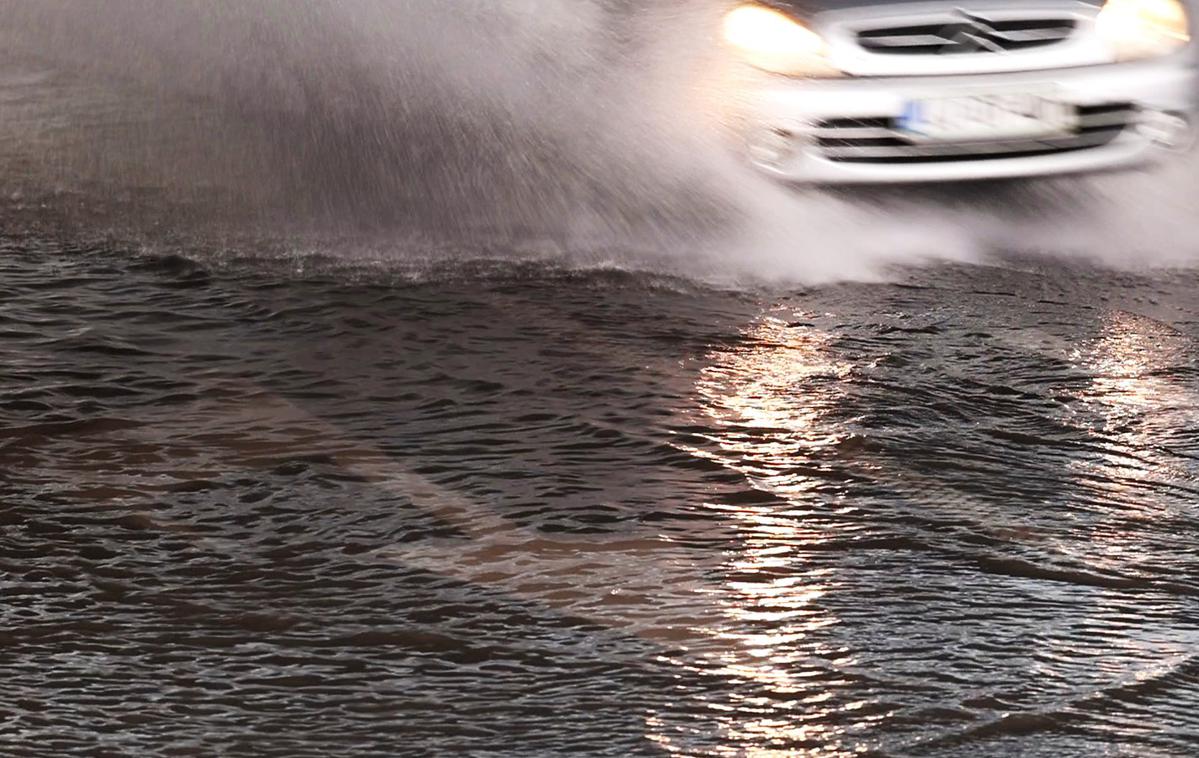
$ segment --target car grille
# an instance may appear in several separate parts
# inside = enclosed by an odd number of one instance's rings
[[[857,34],[858,45],[872,53],[896,55],[998,53],[1024,50],[1052,45],[1067,40],[1075,30],[1075,20],[1066,18],[1003,20],[991,20],[978,16],[962,13],[957,18],[947,18],[938,22],[859,30]]]
[[[850,118],[826,120],[815,125],[813,135],[817,149],[826,160],[847,163],[920,163],[1001,159],[1070,152],[1100,147],[1109,144],[1134,124],[1137,110],[1129,103],[1119,103],[1078,107],[1079,127],[1075,133],[1053,138],[950,143],[918,143],[907,137],[890,118]]]

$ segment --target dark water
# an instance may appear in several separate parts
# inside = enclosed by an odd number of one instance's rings
[[[5,241],[0,256],[0,577],[0,751],[6,755],[455,755],[1192,755],[1199,744],[1199,308],[1197,272],[1133,275],[1040,263],[927,268],[899,274],[897,283],[780,290],[723,290],[655,274],[490,261],[408,270],[345,266],[328,259],[191,259],[24,238]]]

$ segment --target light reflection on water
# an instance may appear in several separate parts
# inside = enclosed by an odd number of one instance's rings
[[[803,453],[838,442],[838,427],[820,423],[839,398],[837,384],[849,374],[852,365],[833,356],[827,347],[832,337],[812,326],[793,324],[770,315],[745,329],[744,345],[710,356],[711,364],[702,371],[696,383],[696,393],[718,433],[715,438],[728,462],[765,490],[781,497],[798,496],[809,488],[813,480],[794,470]]]
[[[705,452],[727,468],[741,472],[761,496],[754,502],[705,504],[722,520],[731,523],[740,536],[720,572],[724,582],[707,590],[721,617],[702,633],[712,635],[716,648],[702,656],[729,684],[722,697],[705,703],[720,731],[720,743],[741,746],[731,753],[755,756],[791,755],[801,746],[810,755],[821,755],[838,741],[830,714],[838,684],[834,667],[848,663],[820,632],[836,625],[838,619],[819,602],[837,589],[834,571],[806,564],[804,547],[829,537],[821,525],[803,518],[806,507],[837,507],[812,496],[812,480],[796,467],[810,450],[836,442],[836,434],[822,423],[828,409],[837,405],[837,380],[850,369],[825,350],[830,336],[814,328],[793,326],[769,315],[746,328],[741,346],[711,353],[694,390],[711,427],[714,452]]]
[[[897,709],[853,696],[864,668],[856,630],[838,635],[837,597],[844,580],[836,568],[812,560],[811,548],[857,533],[852,503],[829,484],[828,462],[850,435],[845,389],[856,367],[837,350],[834,336],[812,325],[767,315],[745,329],[738,347],[714,351],[695,382],[695,394],[710,423],[710,447],[690,449],[744,475],[758,496],[741,502],[705,504],[740,533],[722,569],[723,583],[705,590],[722,616],[707,629],[715,647],[701,653],[707,666],[728,681],[722,697],[707,699],[718,744],[739,746],[728,755],[844,755],[868,749],[868,742],[856,739],[897,716]],[[1075,483],[1084,493],[1102,480],[1111,507],[1094,507],[1077,523],[1090,537],[1031,526],[1009,528],[985,492],[947,486],[936,476],[895,469],[893,462],[858,459],[858,469],[884,476],[929,514],[952,520],[973,512],[977,532],[1048,565],[1071,566],[1071,581],[1104,582],[1132,563],[1128,551],[1154,552],[1126,521],[1166,515],[1149,493],[1164,480],[1194,481],[1185,463],[1164,456],[1127,453],[1153,450],[1170,424],[1194,426],[1194,391],[1170,378],[1187,339],[1157,332],[1142,321],[1117,312],[1110,315],[1089,354],[1076,356],[1091,382],[1078,398],[1087,418],[1100,420],[1096,443],[1108,453],[1074,457]],[[1013,651],[1027,674],[1043,681],[1042,713],[1068,712],[1137,684],[1171,677],[1192,663],[1176,631],[1139,630],[1122,622],[1124,599],[1115,594],[1094,592],[1090,612],[1069,618],[1045,618],[1039,650]],[[1005,730],[1022,718],[1041,719],[1036,710],[1028,716],[999,712],[991,724],[965,730],[963,735]],[[1078,592],[1049,584],[1042,597],[1051,604],[1070,604]],[[659,744],[681,750],[660,720],[650,719],[650,730]],[[1073,507],[1048,495],[1049,514],[1064,515]],[[1068,682],[1076,689],[1068,700],[1055,701],[1053,693]],[[892,644],[902,646],[909,632],[894,628]],[[979,638],[1004,634],[1001,627],[975,631]],[[1097,634],[1107,648],[1077,634]],[[1026,571],[999,561],[999,570]],[[912,645],[927,642],[912,635]],[[971,638],[953,639],[956,647]]]
[[[1169,487],[1199,493],[1193,461],[1174,452],[1171,442],[1199,426],[1199,395],[1194,387],[1177,379],[1192,360],[1193,341],[1159,321],[1123,311],[1106,313],[1098,337],[1090,344],[1074,351],[1072,356],[1091,379],[1076,397],[1095,421],[1091,435],[1102,453],[1074,461],[1072,465],[1079,488],[1095,499],[1084,541],[1058,541],[1057,549],[1105,575],[1138,585],[1147,574],[1145,560],[1161,548],[1161,538],[1149,539],[1140,524],[1184,524],[1189,510],[1178,498],[1154,496]],[[1194,632],[1183,639],[1162,632],[1155,624],[1128,618],[1128,628],[1109,636],[1106,655],[1095,663],[1102,684],[1080,700],[1102,702],[1110,692],[1152,691],[1194,666]],[[1106,619],[1123,615],[1118,596],[1101,597],[1089,619],[1079,620],[1101,629]],[[1153,725],[1119,722],[1106,725],[1115,740],[1137,731],[1152,735]],[[1065,645],[1053,654],[1067,657],[1073,652]]]
[[[1185,490],[1199,485],[1191,460],[1174,452],[1174,444],[1199,425],[1199,396],[1195,387],[1178,379],[1178,372],[1187,368],[1193,343],[1175,330],[1155,320],[1115,310],[1105,316],[1099,336],[1091,344],[1075,350],[1072,357],[1090,378],[1089,385],[1077,393],[1077,400],[1093,420],[1090,433],[1101,454],[1077,459],[1073,464],[1080,488],[1112,506],[1101,510],[1107,517],[1092,526],[1092,540],[1097,550],[1094,558],[1114,567],[1125,560],[1122,556],[1128,550],[1151,550],[1151,546],[1136,544],[1137,532],[1129,523],[1144,519],[1176,519],[1183,515],[1176,499],[1151,496],[1163,486],[1180,486]]]

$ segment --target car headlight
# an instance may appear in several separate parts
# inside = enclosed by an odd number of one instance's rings
[[[840,72],[831,65],[826,58],[827,46],[822,37],[783,12],[760,5],[750,4],[737,7],[725,16],[723,28],[725,42],[736,50],[750,65],[774,73],[793,76],[839,76]]]
[[[1121,60],[1134,60],[1164,55],[1184,47],[1190,40],[1189,24],[1186,10],[1181,0],[1107,0],[1097,19],[1098,30],[1112,48],[1117,58]]]

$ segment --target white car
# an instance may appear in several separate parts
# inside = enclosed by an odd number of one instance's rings
[[[1138,165],[1169,149],[1189,147],[1197,88],[1189,16],[1181,0],[962,0],[947,2],[896,0],[763,0],[734,7],[723,19],[723,38],[742,68],[755,72],[738,86],[739,122],[749,159],[758,168],[784,180],[818,184],[950,181],[1102,171]]]

